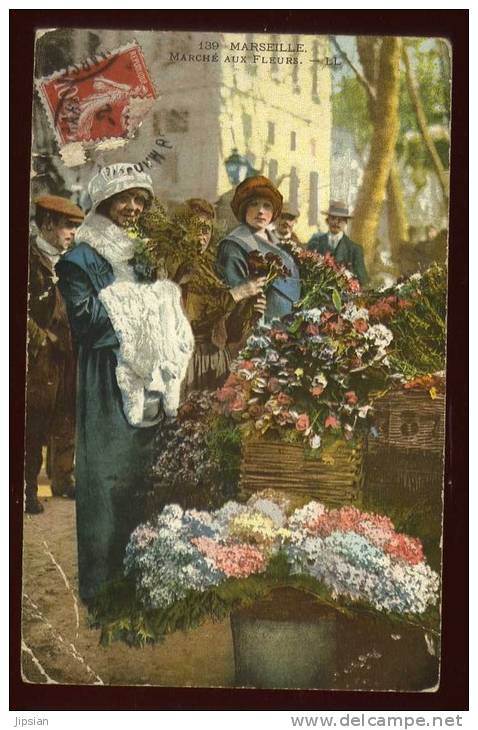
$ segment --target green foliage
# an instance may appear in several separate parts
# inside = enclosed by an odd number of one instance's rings
[[[423,275],[411,299],[413,306],[409,309],[404,309],[396,313],[388,324],[394,336],[392,353],[390,359],[394,367],[408,379],[421,375],[429,374],[443,370],[445,366],[446,329],[447,276],[445,266],[433,265]]]
[[[348,130],[352,135],[356,150],[359,154],[364,155],[371,138],[373,127],[370,117],[367,93],[362,85],[355,76],[344,76],[341,81],[339,90],[332,95],[332,119],[333,127]]]
[[[441,126],[448,130],[450,119],[450,62],[448,48],[445,41],[438,39],[407,40],[407,47],[424,110],[429,126]],[[334,127],[345,129],[352,135],[356,151],[363,156],[371,139],[373,125],[371,120],[367,92],[351,70],[347,75],[342,78],[338,89],[332,96],[332,115]],[[414,170],[414,180],[418,188],[422,187],[428,171],[432,170],[432,164],[420,133],[415,111],[409,96],[405,72],[402,65],[399,106],[400,114],[400,129],[397,145],[397,155]],[[449,139],[445,136],[434,140],[445,170],[449,168]],[[360,70],[360,61],[355,61]]]
[[[230,485],[230,494],[231,498],[235,494],[239,480],[242,448],[242,435],[240,426],[234,423],[228,417],[221,415],[213,417],[210,422],[206,441],[212,460],[217,466],[217,473],[220,477],[222,481]]]

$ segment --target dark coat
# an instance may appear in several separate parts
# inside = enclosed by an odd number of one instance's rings
[[[364,259],[363,248],[358,244],[354,242],[344,234],[341,239],[335,251],[329,246],[328,238],[328,234],[314,234],[309,241],[307,245],[307,250],[316,251],[321,254],[330,253],[335,259],[337,263],[342,264],[357,278],[363,287],[368,281],[368,276],[365,265]]]
[[[73,466],[73,443],[74,439],[76,363],[71,341],[69,324],[65,305],[56,283],[56,276],[50,259],[38,248],[36,236],[31,238],[30,245],[29,271],[28,344],[27,403],[25,465],[25,481],[32,494],[36,494],[37,481],[42,461],[41,449],[55,439],[61,441],[63,456],[62,464],[51,463],[51,476],[55,486],[62,487],[71,477]]]
[[[145,476],[149,463],[156,428],[135,428],[128,423],[123,412],[121,393],[116,380],[116,355],[119,343],[106,311],[98,296],[99,291],[114,281],[114,274],[110,263],[87,244],[80,242],[59,261],[56,268],[59,278],[59,286],[66,303],[73,335],[78,347],[78,365],[76,471],[77,525],[80,597],[84,600],[91,600],[104,583],[121,573],[125,547],[131,533],[144,518]]]
[[[250,227],[244,224],[237,227],[222,240],[219,245],[217,260],[217,268],[224,281],[231,287],[241,284],[248,280],[250,276],[247,260],[248,253],[255,250],[263,254],[271,253],[279,255],[285,265],[292,274],[285,279],[276,279],[267,290],[266,297],[265,321],[270,321],[274,318],[279,318],[291,312],[294,305],[300,297],[300,282],[298,269],[291,255],[279,246],[268,242],[256,235]]]

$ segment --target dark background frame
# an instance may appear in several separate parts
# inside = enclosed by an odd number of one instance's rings
[[[167,11],[129,10],[10,10],[10,120],[13,133],[10,140],[10,266],[10,471],[9,494],[10,520],[10,710],[293,710],[350,710],[463,711],[468,709],[468,342],[468,35],[468,10],[233,10]],[[443,627],[440,689],[435,693],[348,692],[312,690],[264,690],[52,685],[23,683],[20,670],[23,465],[24,405],[28,252],[29,190],[34,34],[36,27],[61,27],[238,32],[242,31],[315,34],[391,35],[445,37],[451,42],[453,55],[451,157],[447,386],[447,429],[444,495]]]

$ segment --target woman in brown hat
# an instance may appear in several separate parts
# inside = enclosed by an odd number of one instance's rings
[[[214,257],[208,249],[211,240],[215,218],[214,208],[206,200],[195,198],[186,201],[180,210],[181,215],[195,219],[200,232],[199,236],[200,260],[193,266],[183,265],[175,272],[169,272],[181,287],[185,312],[190,322],[195,340],[195,349],[183,385],[183,396],[193,390],[214,389],[220,387],[228,372],[231,357],[228,346],[231,336],[236,340],[242,339],[242,325],[237,306],[238,302],[260,294],[264,280],[260,278],[244,282],[237,286],[229,287],[215,274]]]
[[[268,227],[279,216],[282,206],[282,196],[269,179],[262,176],[255,176],[244,180],[236,189],[231,205],[233,211],[240,224],[220,242],[217,259],[217,268],[225,282],[232,287],[248,282],[251,278],[248,262],[248,255],[253,251],[258,251],[263,254],[272,253],[278,255],[291,274],[287,278],[274,280],[266,293],[264,312],[264,321],[269,322],[275,318],[279,318],[291,312],[294,304],[300,298],[300,287],[299,274],[295,263],[291,256],[277,244]]]

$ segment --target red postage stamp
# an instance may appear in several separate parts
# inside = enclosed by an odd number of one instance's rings
[[[129,137],[139,125],[155,102],[157,95],[145,63],[141,47],[136,43],[132,43],[117,50],[103,54],[96,58],[54,73],[48,77],[37,80],[36,85],[41,98],[60,145],[65,145],[73,142],[96,143],[105,139]]]

